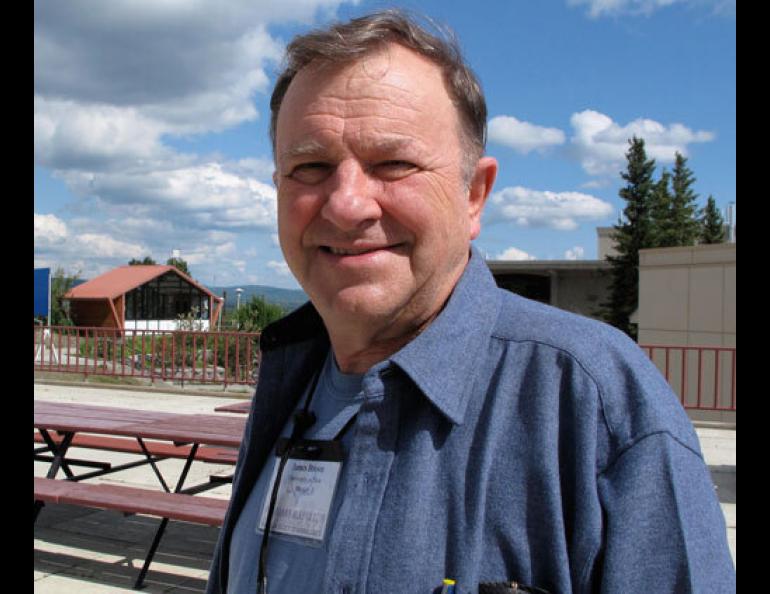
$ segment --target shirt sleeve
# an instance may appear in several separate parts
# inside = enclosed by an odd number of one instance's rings
[[[603,553],[597,566],[602,593],[635,592],[675,592],[679,594],[736,591],[735,572],[728,545],[725,522],[707,466],[699,454],[683,444],[666,431],[642,437],[626,448],[598,478],[599,493],[605,517],[605,535]]]

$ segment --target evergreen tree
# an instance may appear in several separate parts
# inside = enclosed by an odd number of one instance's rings
[[[654,237],[651,210],[654,189],[653,174],[655,170],[655,160],[647,158],[643,139],[633,137],[629,142],[630,147],[626,155],[628,169],[620,174],[627,183],[619,192],[620,197],[627,203],[623,212],[624,218],[615,225],[614,235],[618,256],[608,256],[611,266],[610,300],[602,304],[602,313],[606,321],[625,332],[635,340],[637,333],[636,329],[630,322],[630,317],[638,307],[638,284],[639,250],[654,246]]]
[[[672,213],[673,207],[670,189],[671,174],[665,169],[662,172],[660,180],[654,185],[653,189],[650,212],[652,221],[653,235],[651,247],[667,247],[676,245],[675,232],[672,223]]]
[[[700,226],[697,216],[698,210],[696,204],[697,194],[691,189],[695,179],[692,171],[687,167],[687,159],[677,152],[672,177],[672,187],[673,191],[672,200],[671,220],[672,246],[687,246],[694,245],[700,236]]]
[[[710,244],[721,243],[725,241],[725,237],[724,222],[720,212],[717,208],[715,201],[711,195],[709,195],[706,206],[703,210],[700,221],[701,225],[701,243],[706,244]]]

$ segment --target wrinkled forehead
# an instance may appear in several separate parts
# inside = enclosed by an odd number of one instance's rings
[[[298,72],[288,89],[278,115],[276,130],[277,153],[287,132],[295,129],[302,121],[312,127],[313,121],[321,126],[336,125],[354,127],[368,123],[396,133],[417,125],[428,130],[457,123],[458,114],[448,94],[441,69],[431,61],[417,53],[396,44],[392,44],[343,64],[315,61]]]

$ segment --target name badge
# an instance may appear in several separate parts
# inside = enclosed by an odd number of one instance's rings
[[[286,463],[278,491],[270,529],[272,534],[276,534],[303,539],[319,544],[323,542],[342,463],[342,445],[336,441],[300,440],[292,447]],[[276,451],[277,458],[262,509],[258,526],[264,532],[270,503],[270,497],[278,471],[280,458],[286,449],[288,439],[282,438],[278,440]]]

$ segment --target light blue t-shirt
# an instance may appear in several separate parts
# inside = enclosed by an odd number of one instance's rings
[[[268,594],[293,594],[304,591],[314,591],[312,585],[322,583],[327,557],[327,540],[318,545],[270,532],[267,556]],[[230,594],[255,594],[260,551],[264,531],[258,529],[258,522],[266,499],[270,498],[269,484],[278,459],[274,455],[265,465],[233,532],[231,555],[229,567],[228,590]],[[323,368],[309,408],[316,414],[316,422],[303,437],[307,439],[332,440],[357,413],[363,399],[361,388],[363,375],[341,373],[330,352]],[[343,460],[336,492],[327,526],[327,533],[334,521],[341,501],[346,479],[345,464]],[[348,451],[347,447],[352,433],[350,428],[341,438],[344,454]],[[290,435],[294,420],[290,420],[282,431],[282,436]],[[300,402],[301,409],[306,404],[304,395]]]

